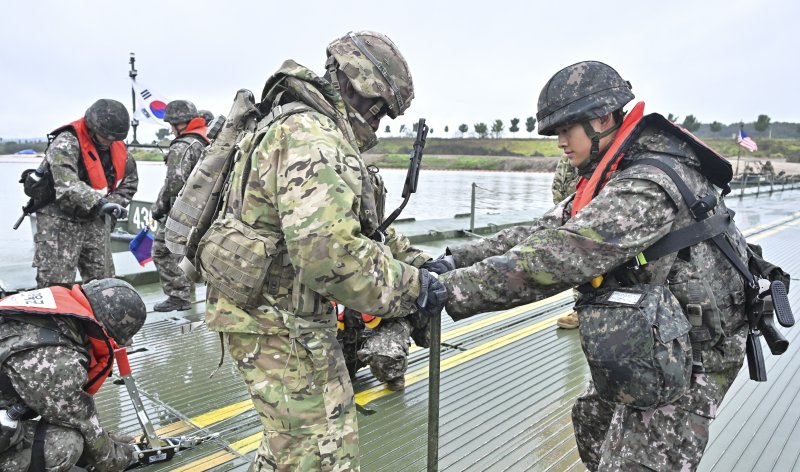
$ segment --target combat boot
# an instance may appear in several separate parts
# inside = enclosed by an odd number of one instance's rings
[[[153,310],[159,312],[184,311],[188,311],[191,307],[191,302],[170,296],[167,299],[161,302],[157,303],[153,306]]]
[[[569,314],[565,316],[558,318],[556,323],[558,327],[566,329],[574,329],[579,327],[579,321],[577,313],[574,311]]]
[[[387,389],[391,391],[400,391],[404,389],[405,385],[405,381],[403,376],[387,381]]]

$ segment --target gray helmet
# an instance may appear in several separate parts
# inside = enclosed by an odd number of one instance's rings
[[[81,285],[82,289],[90,304],[96,319],[102,323],[108,333],[120,345],[126,345],[143,325],[146,317],[146,307],[138,293],[130,284],[122,280],[113,278],[105,278],[91,281]]]
[[[211,121],[215,118],[214,114],[211,111],[207,110],[198,110],[198,115],[204,119],[207,126],[209,125]]]
[[[173,124],[183,123],[191,121],[193,119],[198,117],[198,111],[193,103],[187,100],[173,100],[167,104],[163,120],[168,123]]]
[[[329,44],[327,48],[328,65],[335,64],[350,80],[357,93],[366,98],[382,98],[387,108],[387,113],[391,118],[395,118],[406,110],[414,96],[412,78],[406,61],[393,42],[387,36],[371,31],[362,31],[355,33],[351,32]]]
[[[127,136],[130,125],[130,119],[128,111],[123,104],[118,101],[111,99],[99,99],[86,110],[85,115],[85,121],[89,130],[106,139],[110,139],[114,141],[124,140]]]
[[[601,117],[620,109],[634,98],[630,82],[623,79],[612,67],[598,61],[584,61],[569,66],[557,72],[546,84],[539,95],[537,117],[540,135],[555,135],[557,127],[578,122],[586,122],[592,119]]]

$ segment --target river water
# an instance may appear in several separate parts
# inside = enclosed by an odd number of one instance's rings
[[[476,213],[485,214],[525,210],[533,214],[540,214],[552,206],[550,187],[552,180],[552,174],[501,172],[421,170],[417,190],[402,213],[401,218],[414,218],[418,220],[450,218],[457,214],[470,213],[472,183],[477,184],[476,195]],[[15,232],[12,227],[27,200],[18,181],[23,169],[37,167],[42,157],[0,156],[0,187],[3,193],[0,202],[0,265],[31,261],[33,256],[32,233],[27,219]],[[165,177],[166,168],[161,162],[138,162],[140,185],[134,199],[151,202],[156,198]],[[387,202],[387,214],[400,205],[406,171],[397,169],[381,169],[381,173],[388,189]]]

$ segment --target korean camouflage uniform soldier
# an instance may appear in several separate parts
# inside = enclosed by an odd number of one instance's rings
[[[580,176],[575,168],[570,165],[569,160],[565,158],[561,158],[557,163],[551,188],[553,200],[553,204],[557,205],[567,197],[575,192],[577,183]]]
[[[45,154],[45,160],[54,181],[55,201],[37,210],[37,228],[33,266],[37,268],[37,286],[41,288],[57,284],[67,286],[75,282],[75,270],[79,270],[83,281],[115,275],[110,246],[110,233],[119,218],[127,214],[125,209],[138,188],[138,176],[135,161],[128,154],[124,143],[129,127],[129,116],[125,107],[115,100],[101,99],[88,108],[84,117],[51,133],[52,139]]]
[[[242,222],[276,247],[256,306],[239,306],[217,286],[210,282],[206,320],[210,329],[226,333],[230,352],[244,378],[264,427],[264,436],[251,470],[359,470],[358,436],[353,391],[336,336],[336,319],[328,304],[332,298],[351,308],[386,318],[404,316],[422,307],[427,313],[441,309],[443,288],[428,272],[396,260],[390,247],[369,239],[379,225],[369,173],[359,153],[376,143],[375,131],[382,116],[396,117],[405,111],[413,96],[411,77],[403,57],[388,38],[378,33],[358,32],[336,40],[328,46],[327,74],[324,78],[289,59],[266,83],[260,107],[267,114],[255,132],[239,142],[243,156],[234,168],[225,214],[239,214]],[[209,152],[229,138],[237,119],[234,111]],[[204,261],[202,244],[197,257]]]
[[[540,134],[559,136],[559,145],[585,180],[601,176],[606,157],[625,135],[632,141],[619,167],[593,199],[579,190],[577,196],[562,202],[529,227],[516,227],[468,245],[451,248],[458,269],[440,276],[450,295],[446,311],[457,320],[484,311],[504,309],[531,302],[583,284],[584,294],[578,304],[584,350],[605,331],[588,331],[585,325],[598,326],[592,318],[584,318],[582,303],[589,315],[598,299],[588,282],[605,273],[598,293],[624,286],[635,292],[647,290],[648,284],[665,284],[680,304],[674,322],[689,325],[684,314],[689,304],[701,307],[704,319],[700,329],[708,335],[694,353],[699,361],[692,372],[691,365],[669,363],[667,368],[685,371],[688,388],[671,402],[652,408],[639,408],[602,398],[593,382],[573,407],[573,423],[580,456],[589,470],[695,470],[709,438],[709,427],[725,394],[743,364],[746,329],[742,278],[709,241],[642,265],[638,271],[613,272],[662,237],[694,221],[675,184],[664,172],[650,165],[633,165],[646,157],[669,163],[696,195],[721,195],[701,171],[700,149],[672,125],[629,127],[641,119],[642,103],[624,117],[620,109],[633,98],[630,87],[612,68],[598,62],[583,62],[560,71],[547,84],[539,97]],[[735,228],[728,234],[741,260],[747,260],[744,237]],[[725,212],[723,201],[713,211]],[[646,118],[638,123],[658,123]],[[642,392],[627,391],[632,396]]]
[[[553,202],[556,206],[567,197],[575,193],[579,175],[577,169],[572,166],[568,158],[564,157],[559,160],[556,167],[551,188],[553,198]],[[577,313],[574,311],[564,316],[559,318],[556,323],[559,327],[567,329],[573,329],[578,327],[579,323]],[[578,292],[574,291],[574,297],[577,301]]]
[[[83,467],[90,466],[100,472],[124,471],[133,462],[133,447],[114,438],[101,426],[93,396],[109,374],[112,352],[99,352],[113,341],[120,344],[126,344],[145,322],[146,308],[136,291],[126,282],[115,279],[100,279],[71,288],[55,287],[22,293],[0,300],[0,410],[6,410],[13,405],[23,405],[30,410],[21,423],[21,436],[16,435],[9,448],[0,452],[0,470],[7,472],[21,472],[39,470],[54,472],[70,471],[80,458]],[[44,441],[40,450],[35,443],[37,434]]]
[[[176,137],[171,143],[165,161],[167,172],[164,183],[156,200],[151,207],[152,218],[159,221],[168,215],[178,195],[198,161],[202,158],[206,146],[210,143],[206,135],[207,130],[204,118],[200,117],[194,104],[185,100],[170,101],[165,110],[164,120],[170,124]],[[190,306],[190,297],[193,285],[178,265],[181,257],[170,252],[165,243],[165,226],[162,222],[156,231],[152,251],[153,261],[156,266],[164,293],[169,297],[165,300],[154,305],[154,311],[188,310]]]

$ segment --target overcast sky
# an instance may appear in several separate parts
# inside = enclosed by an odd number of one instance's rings
[[[50,130],[79,117],[96,98],[116,98],[130,107],[129,52],[135,52],[140,82],[171,99],[190,99],[199,107],[226,114],[237,88],[250,88],[258,97],[267,77],[289,57],[322,74],[327,43],[350,30],[373,29],[393,38],[410,65],[417,95],[409,110],[395,121],[384,120],[395,129],[425,116],[437,136],[447,124],[452,132],[461,123],[504,121],[535,116],[537,98],[542,86],[556,71],[574,62],[591,59],[606,62],[632,83],[637,99],[647,102],[647,110],[684,116],[691,113],[704,122],[754,121],[758,114],[767,114],[775,121],[800,121],[800,23],[800,3],[796,0],[548,1],[380,1],[322,0],[272,1],[203,0],[183,1],[6,1],[0,31],[0,100],[0,137],[43,137]],[[155,126],[140,126],[140,138],[152,138]]]

